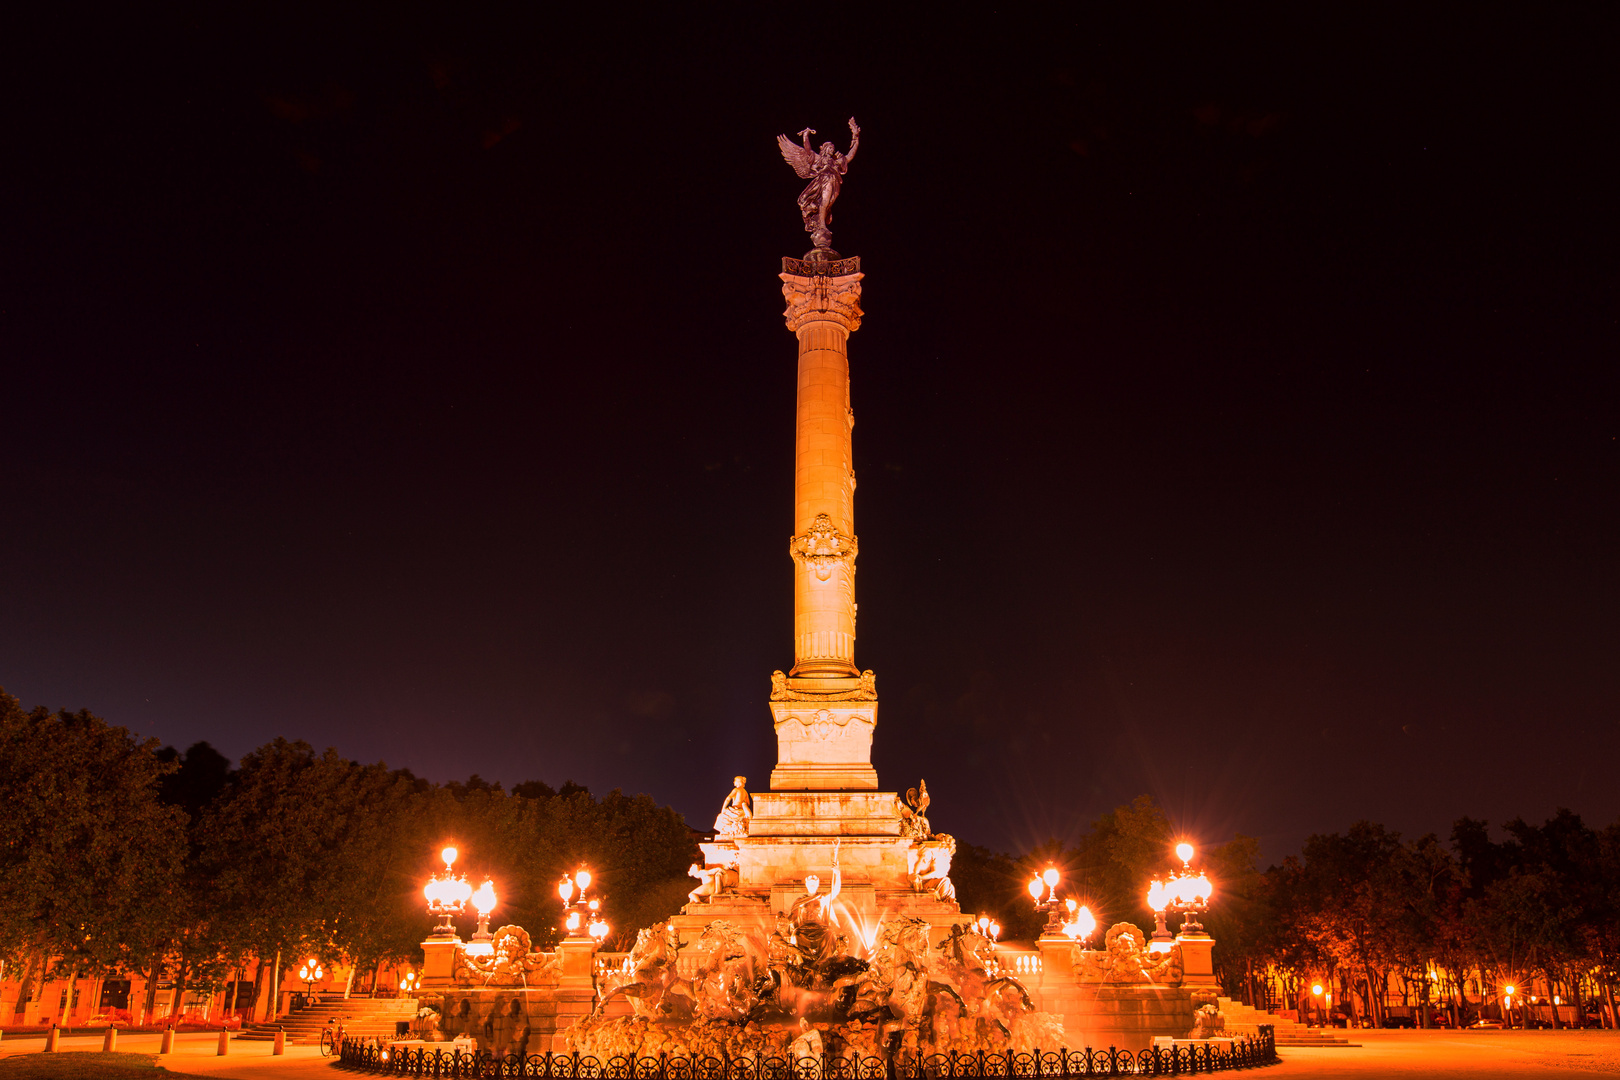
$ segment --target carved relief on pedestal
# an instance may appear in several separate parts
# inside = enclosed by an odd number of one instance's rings
[[[823,704],[813,701],[772,702],[779,753],[779,763],[798,763],[869,762],[870,749],[875,720],[875,704],[870,702],[840,702]]]
[[[1077,942],[1070,951],[1074,975],[1083,982],[1101,982],[1115,984],[1151,984],[1180,985],[1183,979],[1183,958],[1179,944],[1172,946],[1169,951],[1156,953],[1149,950],[1143,932],[1133,924],[1121,922],[1111,927],[1105,937],[1104,950],[1094,951]]]
[[[858,553],[858,542],[855,537],[846,535],[839,531],[828,514],[822,513],[817,515],[809,529],[803,534],[790,539],[790,554],[796,562],[811,569],[819,581],[827,581],[840,563],[846,563],[853,574],[855,557]]]
[[[859,328],[863,313],[859,301],[863,274],[857,273],[837,277],[818,275],[808,277],[785,273],[780,275],[784,283],[783,292],[787,305],[784,315],[789,330],[796,333],[804,323],[816,321],[832,321],[841,324],[848,333]]]

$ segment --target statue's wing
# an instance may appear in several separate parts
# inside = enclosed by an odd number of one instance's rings
[[[905,800],[908,806],[914,810],[916,809],[917,805],[918,792],[916,788],[912,787],[907,789],[905,796]]]
[[[795,143],[785,135],[778,135],[779,147],[784,158],[795,170],[798,176],[803,179],[810,179],[814,176],[813,165],[815,158],[814,153]]]

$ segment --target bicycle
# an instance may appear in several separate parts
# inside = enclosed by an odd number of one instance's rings
[[[320,1039],[320,1053],[322,1057],[328,1057],[340,1054],[344,1035],[344,1028],[343,1021],[348,1017],[332,1017],[322,1031]]]

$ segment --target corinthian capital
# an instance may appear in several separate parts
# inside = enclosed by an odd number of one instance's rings
[[[831,321],[841,324],[848,333],[858,329],[863,314],[860,302],[862,272],[836,276],[820,274],[804,275],[790,273],[780,273],[787,307],[784,313],[788,329],[796,333],[802,325],[815,321]]]

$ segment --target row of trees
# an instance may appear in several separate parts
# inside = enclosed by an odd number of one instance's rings
[[[553,883],[583,862],[596,874],[618,942],[678,909],[692,883],[685,868],[699,858],[694,835],[674,812],[644,795],[595,797],[577,785],[519,784],[509,791],[479,780],[442,784],[279,739],[249,753],[236,768],[204,742],[180,754],[86,713],[27,711],[0,690],[0,792],[10,813],[0,837],[0,962],[23,965],[25,985],[116,970],[148,974],[148,1013],[159,978],[194,987],[216,987],[249,958],[318,956],[363,970],[413,956],[427,926],[421,892],[442,842],[454,838],[466,854],[457,869],[494,878],[501,895],[496,920],[520,923],[549,945],[561,914]],[[1538,976],[1578,1008],[1587,991],[1599,993],[1613,1024],[1613,985],[1620,962],[1620,823],[1598,831],[1562,810],[1541,826],[1513,820],[1497,842],[1482,821],[1459,819],[1447,844],[1430,834],[1411,842],[1372,822],[1308,840],[1300,854],[1261,872],[1255,839],[1242,836],[1200,850],[1199,864],[1217,885],[1214,907],[1204,921],[1219,943],[1215,957],[1225,989],[1253,1001],[1279,975],[1287,1005],[1298,1008],[1311,980],[1326,978],[1350,989],[1354,1009],[1381,1022],[1387,986],[1398,985],[1421,1007],[1442,988],[1471,986],[1475,998],[1495,996],[1492,988]],[[1103,815],[1072,847],[1050,842],[1017,856],[961,844],[951,871],[964,911],[997,915],[1006,939],[1033,939],[1042,924],[1023,890],[1031,875],[1052,864],[1064,873],[1063,893],[1085,898],[1103,928],[1121,919],[1152,926],[1145,885],[1168,870],[1174,834],[1163,812],[1146,796]]]
[[[1598,994],[1609,1026],[1615,1023],[1614,985],[1620,964],[1620,822],[1598,831],[1565,809],[1539,826],[1518,819],[1506,824],[1504,840],[1492,840],[1486,822],[1465,818],[1456,821],[1447,844],[1430,834],[1411,842],[1375,823],[1359,822],[1343,834],[1310,837],[1301,854],[1266,872],[1262,898],[1268,918],[1257,935],[1225,960],[1251,971],[1261,962],[1282,973],[1297,1000],[1309,972],[1324,975],[1352,988],[1351,1007],[1377,1024],[1384,1020],[1384,995],[1374,988],[1397,984],[1422,1017],[1442,989],[1453,1023],[1458,1023],[1463,989],[1478,999],[1500,1001],[1502,988],[1540,978],[1551,993],[1583,1015],[1589,994]]]
[[[606,916],[617,931],[632,931],[674,911],[692,884],[685,870],[698,855],[694,837],[676,813],[644,795],[594,797],[583,787],[526,782],[509,791],[478,780],[440,785],[379,764],[365,765],[280,738],[249,753],[236,768],[204,742],[180,754],[86,713],[27,711],[0,690],[0,789],[10,813],[0,837],[0,960],[23,967],[25,985],[117,971],[138,971],[148,975],[148,1013],[159,979],[172,979],[178,988],[215,988],[252,958],[316,956],[364,970],[411,957],[429,926],[421,891],[444,841],[454,839],[465,854],[456,869],[495,879],[501,899],[495,919],[523,924],[543,945],[555,934],[561,911],[554,883],[580,864],[589,865],[601,886]]]
[[[1597,998],[1608,1024],[1615,1026],[1614,982],[1620,977],[1620,823],[1594,830],[1566,809],[1540,825],[1514,819],[1494,841],[1484,820],[1458,819],[1447,843],[1432,834],[1410,841],[1376,823],[1358,822],[1344,833],[1310,836],[1299,854],[1261,872],[1257,841],[1244,835],[1200,851],[1198,864],[1217,885],[1213,908],[1202,921],[1219,943],[1214,956],[1225,991],[1256,1003],[1276,979],[1287,1007],[1305,1008],[1314,980],[1349,989],[1348,1005],[1357,1017],[1382,1024],[1392,986],[1425,1023],[1430,1006],[1442,1005],[1459,1024],[1465,1000],[1500,1002],[1502,987],[1538,980],[1579,1015]],[[1118,920],[1153,926],[1145,897],[1147,881],[1171,869],[1170,849],[1176,838],[1163,812],[1146,795],[1099,818],[1073,847],[1050,843],[1015,857],[966,846],[955,859],[953,874],[964,909],[997,912],[1007,937],[1036,937],[1041,921],[1017,890],[1048,864],[1061,868],[1070,895],[1085,897],[1103,928]]]

